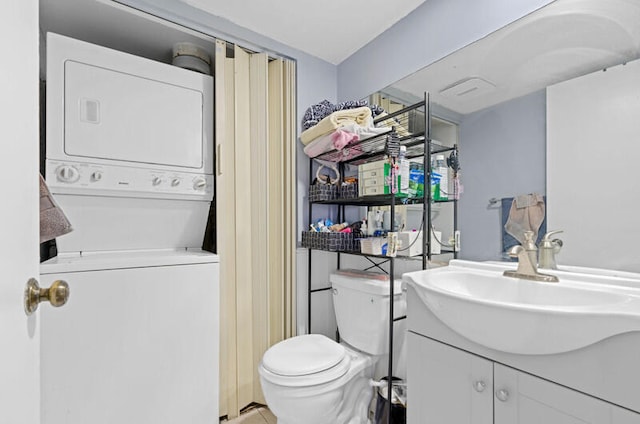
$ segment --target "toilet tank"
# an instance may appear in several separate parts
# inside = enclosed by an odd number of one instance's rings
[[[354,270],[340,270],[333,272],[330,276],[330,281],[332,286],[334,306],[340,337],[350,345],[359,350],[374,355],[380,355],[388,352],[389,321],[389,302],[390,296],[389,277],[384,274]],[[406,297],[401,288],[401,280],[397,278],[394,282],[394,317],[400,317],[406,315]]]

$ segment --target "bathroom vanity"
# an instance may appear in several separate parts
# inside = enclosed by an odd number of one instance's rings
[[[640,281],[614,276],[579,275],[571,272],[553,271],[561,280],[554,286],[535,286],[534,281],[520,286],[524,280],[502,278],[503,270],[514,268],[512,264],[478,264],[485,283],[469,278],[469,286],[452,289],[451,293],[429,292],[429,280],[441,279],[445,272],[455,272],[458,280],[466,273],[475,277],[475,263],[453,260],[451,269],[437,273],[432,270],[405,274],[403,278],[407,287],[408,317],[408,423],[537,424],[541,423],[564,424],[582,423],[605,424],[640,424],[640,331],[629,330],[640,323],[636,316],[635,303],[640,293]],[[621,333],[592,342],[591,333],[607,334],[607,331]],[[529,309],[528,314],[541,313],[527,323],[520,314],[520,309]],[[609,305],[591,304],[601,293]],[[501,283],[514,285],[511,299],[504,288]],[[616,309],[634,305],[630,312],[615,313]],[[612,330],[618,323],[626,325],[625,330]],[[447,297],[460,302],[454,309]],[[490,322],[500,316],[505,322]],[[557,289],[567,291],[570,299]],[[619,299],[606,298],[611,293]],[[538,344],[537,337],[547,340]]]

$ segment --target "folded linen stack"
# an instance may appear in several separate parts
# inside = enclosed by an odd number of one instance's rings
[[[324,118],[315,125],[301,133],[300,139],[303,144],[307,145],[314,140],[331,133],[340,128],[350,124],[357,124],[364,127],[373,126],[371,110],[366,106],[353,109],[349,109],[337,111]]]
[[[304,153],[313,158],[318,156],[323,153],[333,150],[341,150],[355,142],[371,136],[373,136],[389,130],[385,128],[365,127],[352,122],[337,129],[325,135],[318,137],[305,146]],[[350,155],[345,155],[342,159],[348,159]],[[357,151],[352,153],[357,155]]]

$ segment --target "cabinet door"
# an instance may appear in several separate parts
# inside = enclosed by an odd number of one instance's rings
[[[495,424],[538,424],[542,423],[565,424],[640,424],[640,415],[617,407],[601,400],[499,364],[494,365]]]
[[[612,406],[612,419],[611,424],[640,424],[640,414],[618,407]]]
[[[493,388],[492,379],[493,369],[492,362],[460,350],[409,332],[408,337],[408,370],[407,375],[408,391],[408,424],[441,424],[445,423],[468,424],[493,424]]]

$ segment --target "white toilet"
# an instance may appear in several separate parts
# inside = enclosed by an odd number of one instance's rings
[[[380,356],[388,353],[389,303],[389,283],[386,275],[359,271],[341,270],[331,274],[330,279],[332,286],[335,314],[342,341],[338,343],[322,335],[313,334],[294,337],[283,341],[271,347],[264,355],[258,369],[264,396],[271,411],[278,418],[278,424],[366,424],[368,420],[368,409],[373,393],[371,383],[375,368]],[[401,288],[401,283],[398,279],[394,284],[394,317],[403,316],[406,312],[406,301]]]

